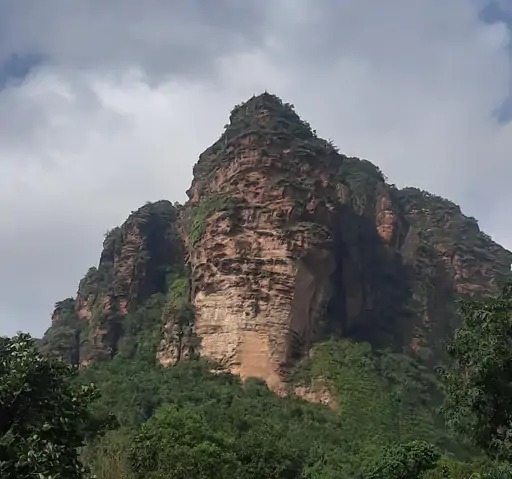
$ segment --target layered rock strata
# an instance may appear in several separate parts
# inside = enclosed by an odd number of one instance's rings
[[[464,256],[473,266],[461,267],[459,252],[473,246],[457,238],[462,228],[472,222],[445,202],[435,211],[452,211],[445,228],[433,233],[430,223],[435,215],[431,196],[423,192],[399,191],[387,185],[381,172],[369,162],[340,155],[331,144],[317,137],[314,131],[294,113],[293,108],[272,95],[263,94],[234,109],[224,133],[217,142],[203,153],[194,169],[194,177],[185,214],[193,284],[192,297],[196,312],[195,329],[201,340],[201,353],[244,377],[254,376],[264,379],[271,387],[278,388],[292,365],[309,349],[314,341],[332,334],[368,340],[375,344],[419,352],[431,339],[435,323],[451,328],[456,318],[452,306],[456,293],[490,293],[510,269],[511,255],[482,234],[476,225],[468,226],[469,233],[486,253]],[[413,203],[420,198],[426,199],[422,210],[415,209]]]

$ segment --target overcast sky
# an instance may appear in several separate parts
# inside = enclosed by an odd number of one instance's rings
[[[150,200],[184,201],[196,157],[218,137],[233,105],[267,89],[295,105],[298,113],[324,137],[333,139],[343,153],[366,158],[380,166],[393,184],[418,186],[457,201],[466,214],[477,217],[483,229],[508,248],[512,248],[512,189],[511,0],[231,0],[86,0],[0,0],[0,334],[12,334],[21,329],[39,335],[48,327],[54,302],[74,294],[80,279],[89,266],[97,264],[105,231],[123,221],[131,211]]]

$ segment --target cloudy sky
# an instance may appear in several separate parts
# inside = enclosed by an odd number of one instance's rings
[[[295,104],[297,110],[323,137],[332,138],[344,153],[364,157],[379,165],[395,185],[415,185],[453,199],[499,242],[512,249],[510,213],[512,202],[512,72],[511,68],[512,0],[145,0],[90,0],[72,3],[68,0],[0,0],[0,335],[26,330],[39,335],[47,328],[54,302],[75,293],[78,281],[90,265],[97,264],[104,232],[148,200],[167,199],[183,202],[197,155],[218,137],[233,105],[266,89]]]

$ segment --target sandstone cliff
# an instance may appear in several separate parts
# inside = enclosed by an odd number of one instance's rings
[[[277,389],[293,364],[308,351],[314,341],[332,335],[367,340],[378,346],[389,346],[430,356],[439,354],[443,334],[453,329],[456,318],[453,307],[456,294],[482,294],[493,292],[509,271],[512,255],[481,233],[475,221],[463,216],[459,208],[447,201],[413,189],[399,191],[388,185],[380,171],[369,162],[340,155],[330,143],[318,138],[313,130],[294,113],[292,106],[267,93],[236,107],[222,137],[201,155],[196,166],[185,217],[192,275],[196,333],[201,339],[201,352],[243,377],[258,376]]]
[[[80,282],[76,298],[69,298],[57,304],[52,317],[52,325],[43,338],[43,350],[57,352],[71,362],[86,365],[92,360],[110,359],[118,352],[120,339],[125,335],[125,318],[129,312],[136,310],[154,295],[165,293],[168,287],[168,276],[183,269],[184,249],[177,227],[177,211],[167,200],[154,203],[149,203],[132,213],[122,226],[114,228],[106,234],[98,267],[92,267]]]
[[[106,236],[99,267],[91,269],[80,284],[77,297],[57,304],[52,326],[45,336],[45,347],[81,364],[119,354],[129,355],[142,344],[150,345],[144,350],[166,366],[200,353],[242,377],[257,376],[277,390],[298,360],[306,355],[315,341],[329,337],[349,337],[415,354],[429,362],[440,358],[443,338],[457,325],[454,302],[458,294],[484,295],[495,292],[510,271],[512,255],[479,230],[476,220],[465,217],[454,203],[412,188],[401,190],[387,184],[380,170],[368,161],[342,156],[331,143],[322,139],[294,111],[292,106],[265,92],[234,108],[222,137],[198,158],[187,204],[179,212],[165,201],[145,206]]]

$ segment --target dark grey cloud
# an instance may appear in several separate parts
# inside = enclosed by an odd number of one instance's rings
[[[9,84],[19,84],[30,72],[33,68],[42,63],[43,59],[42,55],[31,53],[20,54],[12,53],[0,64],[0,90]]]
[[[120,69],[139,67],[146,72],[150,81],[159,81],[164,77],[188,76],[197,79],[208,73],[217,58],[239,51],[245,51],[256,46],[261,37],[267,1],[259,2],[241,2],[237,0],[220,0],[213,2],[206,0],[148,0],[142,4],[139,0],[126,0],[119,2],[100,0],[92,0],[85,2],[70,2],[66,0],[51,0],[47,2],[31,0],[27,2],[0,2],[0,60],[8,58],[13,53],[38,52],[56,65],[79,68],[107,69],[115,73]]]
[[[484,2],[481,9],[479,13],[482,20],[491,23],[502,22],[512,26],[512,6],[508,0],[489,0],[488,2]]]
[[[510,97],[509,95],[494,111],[494,115],[496,119],[499,123],[509,123],[512,119],[512,93]]]
[[[183,201],[197,155],[218,137],[233,105],[266,89],[294,103],[298,111],[322,136],[332,138],[344,152],[373,160],[399,186],[414,184],[455,200],[499,241],[512,248],[509,219],[512,137],[512,124],[495,112],[505,109],[510,92],[510,32],[504,20],[482,17],[483,0],[452,0],[448,2],[396,0],[392,6],[372,0],[188,1],[108,1],[71,2],[62,0],[15,2],[0,0],[0,63],[11,80],[0,89],[0,266],[0,334],[23,329],[39,334],[47,327],[53,303],[74,293],[81,275],[98,259],[104,232],[146,201],[164,198]],[[14,64],[12,58],[26,59],[39,54],[38,61]]]

